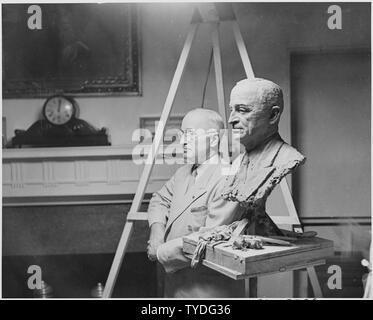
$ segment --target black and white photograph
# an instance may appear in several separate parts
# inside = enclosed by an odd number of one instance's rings
[[[139,299],[145,302],[135,310],[139,315],[229,315],[233,307],[225,299],[373,299],[373,269],[371,163],[371,2],[143,2],[106,1],[94,2],[1,2],[2,117],[1,299]],[[187,305],[182,308],[151,305],[153,299],[163,301],[197,299],[222,299],[219,304]]]

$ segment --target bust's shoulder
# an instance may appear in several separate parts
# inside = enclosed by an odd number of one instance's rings
[[[284,166],[288,164],[297,164],[299,165],[304,163],[306,159],[306,157],[294,147],[284,141],[280,138],[282,140],[277,143],[281,143],[277,154],[274,160],[273,166],[280,167]]]
[[[278,133],[276,133],[262,145],[247,154],[248,159],[253,163],[251,168],[255,169],[269,167],[281,167],[290,165],[291,166],[301,164],[305,161],[305,157],[295,148],[290,145],[284,141]]]

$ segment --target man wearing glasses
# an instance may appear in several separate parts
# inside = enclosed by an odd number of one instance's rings
[[[184,153],[184,158],[187,164],[177,170],[173,176],[158,192],[154,193],[149,205],[148,214],[148,219],[151,231],[148,246],[148,256],[150,260],[159,261],[166,271],[164,291],[165,297],[188,298],[238,297],[243,295],[244,286],[242,281],[234,281],[225,276],[203,266],[199,266],[195,269],[190,268],[190,260],[183,255],[182,248],[182,237],[202,228],[229,224],[241,218],[237,203],[224,200],[221,196],[225,180],[220,159],[219,150],[220,135],[224,127],[224,123],[220,115],[213,110],[198,108],[187,113],[182,122],[180,138]]]

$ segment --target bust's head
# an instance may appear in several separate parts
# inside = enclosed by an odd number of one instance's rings
[[[278,125],[283,108],[283,96],[282,89],[276,84],[268,80],[257,78],[247,79],[239,81],[231,91],[230,100],[230,106],[231,112],[229,122],[239,135],[241,142],[247,150],[250,150],[278,131]]]

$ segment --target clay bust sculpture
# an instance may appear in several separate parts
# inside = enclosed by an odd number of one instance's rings
[[[277,84],[265,79],[253,78],[255,79],[245,79],[238,82],[231,92],[230,101],[231,112],[229,122],[239,135],[240,142],[246,150],[234,161],[240,161],[240,166],[236,173],[227,177],[225,186],[222,196],[227,200],[239,202],[243,211],[243,216],[250,220],[248,234],[267,235],[282,234],[265,212],[265,203],[272,190],[284,177],[305,161],[305,157],[294,148],[283,141],[278,132],[278,126],[283,108],[283,94],[281,89]]]

